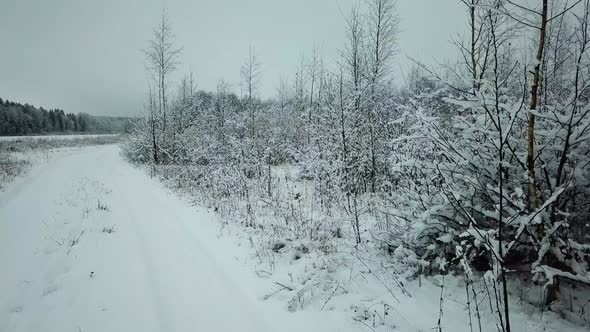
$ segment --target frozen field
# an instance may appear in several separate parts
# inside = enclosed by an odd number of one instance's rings
[[[26,136],[0,136],[0,141],[7,141],[28,140],[61,140],[74,139],[91,138],[114,137],[120,136],[120,134],[89,134],[87,135],[48,135]]]

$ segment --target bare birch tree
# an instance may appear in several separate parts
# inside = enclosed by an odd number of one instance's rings
[[[159,24],[153,30],[153,39],[149,41],[148,47],[143,51],[146,58],[146,65],[149,73],[156,84],[157,90],[157,104],[158,116],[161,120],[162,124],[161,130],[162,134],[162,139],[165,140],[165,135],[167,123],[167,94],[169,87],[169,76],[176,70],[182,48],[177,47],[174,40],[175,38],[166,10],[163,9],[161,15]]]
[[[257,95],[261,77],[261,65],[257,56],[253,45],[250,45],[248,56],[242,65],[240,69],[242,89],[245,93],[245,106],[248,113],[248,130],[250,138],[254,140],[255,132],[255,109],[254,100]]]
[[[378,145],[380,130],[379,126],[383,123],[382,114],[382,107],[378,101],[381,100],[380,95],[386,87],[385,82],[387,77],[391,72],[391,61],[396,51],[396,41],[398,30],[398,19],[396,11],[396,0],[368,0],[368,7],[369,11],[367,21],[368,45],[369,53],[368,58],[370,93],[369,104],[367,108],[367,117],[369,136],[370,166],[370,172],[371,192],[376,192],[376,179],[378,170],[377,159],[381,149]]]

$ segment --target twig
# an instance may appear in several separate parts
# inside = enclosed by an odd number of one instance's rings
[[[440,287],[441,289],[439,303],[439,315],[437,323],[438,327],[438,332],[443,332],[441,324],[443,315],[443,302],[444,296],[443,298],[444,290],[444,274],[442,278],[442,283]]]
[[[275,281],[273,282],[278,285],[283,287],[285,289],[289,289],[287,290],[292,291],[295,289],[290,287]]]
[[[375,331],[375,329],[371,327],[371,326],[367,324],[362,320],[358,319],[353,319],[356,321],[361,323],[365,326],[373,331]]]
[[[84,234],[85,230],[82,230],[78,237],[74,240],[72,242],[67,252],[67,254],[68,256],[71,250],[79,241],[82,235]]]
[[[337,281],[336,286],[329,297],[326,300],[322,306],[320,310],[322,311],[327,304],[331,299],[335,293],[339,286],[339,281]]]

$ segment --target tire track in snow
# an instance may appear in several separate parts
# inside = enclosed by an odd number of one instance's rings
[[[217,263],[213,255],[202,246],[187,227],[187,216],[178,214],[178,209],[191,210],[188,216],[197,217],[189,222],[203,222],[202,217],[194,209],[184,206],[170,197],[142,173],[131,169],[118,169],[119,176],[128,180],[135,178],[132,182],[137,183],[141,188],[133,188],[143,193],[140,200],[136,199],[137,195],[131,195],[128,187],[117,186],[124,200],[127,213],[141,247],[143,263],[153,283],[153,290],[162,331],[173,331],[193,330],[201,325],[204,330],[212,329],[212,324],[218,324],[227,328],[215,328],[215,330],[240,329],[244,331],[265,331],[269,329],[262,320],[262,314],[253,310],[255,303],[244,303],[246,299],[253,302],[257,300],[248,298]],[[231,316],[247,316],[249,319],[234,321]],[[150,206],[149,213],[146,213],[146,206]]]

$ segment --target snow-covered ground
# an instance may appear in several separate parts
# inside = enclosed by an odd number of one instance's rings
[[[29,140],[41,140],[39,139],[48,140],[56,140],[69,139],[90,138],[113,137],[121,136],[118,134],[73,134],[71,135],[67,134],[62,135],[41,135],[19,136],[0,136],[0,141],[6,141]]]
[[[444,331],[470,331],[462,286],[457,278],[450,276],[444,281],[436,278],[424,279],[420,288],[417,281],[404,281],[404,287],[393,285],[358,262],[345,260],[355,255],[342,253],[341,266],[322,268],[322,257],[310,254],[295,261],[277,258],[265,272],[253,257],[255,251],[239,234],[239,229],[227,225],[221,228],[214,215],[181,199],[143,171],[135,168],[123,160],[116,145],[57,150],[46,163],[35,165],[30,172],[7,185],[0,198],[0,331],[343,331],[430,331],[436,329],[440,313],[439,282],[444,282],[442,326]],[[541,315],[515,303],[512,319],[515,331],[582,331],[586,329],[560,320],[552,313]],[[289,313],[289,299],[313,302],[304,310]],[[483,331],[496,331],[494,317],[482,312]],[[479,331],[475,320],[472,331]]]
[[[79,147],[109,144],[116,144],[122,135],[104,134],[106,135],[57,135],[35,136],[0,136],[0,190],[7,183],[11,181],[17,176],[25,174],[31,166],[46,162],[52,158],[53,154],[60,153],[61,148],[66,148],[67,153],[75,151]]]
[[[235,260],[236,247],[231,242],[218,239],[212,218],[206,211],[193,207],[170,195],[141,171],[134,169],[119,156],[119,147],[111,145],[78,149],[73,154],[65,151],[48,163],[34,168],[26,177],[15,180],[0,196],[0,267],[0,331],[290,331],[344,331],[349,322],[326,316],[307,316],[304,320],[270,304],[262,303],[256,294],[259,281]]]

